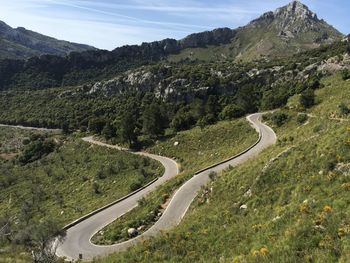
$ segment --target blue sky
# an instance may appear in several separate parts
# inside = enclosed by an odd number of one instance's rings
[[[273,10],[288,3],[289,0],[152,0],[102,0],[98,1],[86,0],[0,0],[0,19],[13,27],[22,26],[41,33],[61,39],[93,45],[99,48],[110,49],[127,44],[136,44],[169,38],[180,39],[191,33],[209,30],[219,27],[227,27],[234,28],[244,25],[254,18],[267,11]],[[301,1],[307,5],[322,18],[344,33],[350,33],[350,19],[348,15],[350,8],[350,0],[305,0]]]

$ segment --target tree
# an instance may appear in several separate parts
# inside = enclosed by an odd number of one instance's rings
[[[314,90],[310,89],[308,89],[301,93],[300,100],[299,100],[302,107],[307,108],[308,108],[312,107],[315,103],[315,95]]]
[[[122,116],[121,120],[119,124],[120,126],[118,130],[119,134],[120,137],[123,142],[127,142],[131,148],[134,144],[138,143],[137,142],[136,125],[136,121],[131,112],[125,112]]]
[[[23,228],[21,228],[15,238],[16,242],[23,245],[31,251],[34,263],[50,263],[55,262],[56,256],[56,251],[58,242],[62,241],[65,235],[65,231],[62,230],[57,223],[51,220],[48,220],[43,222],[37,223],[33,223]],[[55,238],[57,239],[57,242],[54,242]]]
[[[162,115],[161,110],[158,104],[154,103],[152,103],[152,104],[146,107],[143,113],[142,117],[142,121],[143,125],[142,130],[144,134],[152,136],[157,136],[162,134],[164,130],[164,118]]]
[[[219,112],[220,108],[220,106],[216,97],[217,96],[210,95],[205,105],[205,110],[206,114],[211,114],[216,118]]]
[[[244,115],[244,113],[243,109],[236,105],[232,104],[225,106],[221,113],[220,114],[220,119],[225,120],[236,118],[240,117]]]
[[[96,117],[89,120],[88,127],[89,131],[94,133],[101,134],[102,131],[106,124],[106,122],[103,118],[97,117]]]
[[[107,122],[102,131],[101,134],[108,140],[116,136],[116,129],[108,122]]]
[[[288,99],[288,93],[286,88],[282,87],[277,87],[272,90],[266,90],[268,91],[264,92],[263,97],[261,101],[261,107],[264,109],[268,109],[268,110],[277,108],[282,106],[285,105]]]
[[[64,134],[66,135],[70,133],[69,124],[66,120],[65,123],[64,121],[61,125],[61,127],[63,134]]]
[[[281,126],[287,121],[288,117],[285,113],[280,112],[276,112],[272,114],[271,119],[274,124],[279,127]]]
[[[170,127],[174,129],[176,131],[184,130],[190,128],[194,123],[195,125],[195,121],[193,117],[190,113],[185,110],[185,108],[181,108],[175,115],[171,122]]]
[[[25,164],[35,161],[47,155],[52,152],[53,152],[56,147],[56,145],[54,141],[50,139],[44,140],[43,142],[40,138],[39,140],[32,142],[24,148],[24,149],[18,160],[19,160],[20,163]]]

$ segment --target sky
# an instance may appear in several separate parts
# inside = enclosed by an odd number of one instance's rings
[[[246,24],[266,11],[272,11],[289,3],[289,0],[123,0],[24,0],[0,0],[0,19],[14,28],[21,26],[40,33],[60,39],[92,45],[98,48],[111,50],[117,47],[128,44],[137,44],[170,38],[180,39],[192,33],[200,32],[220,27],[235,28]],[[350,8],[350,0],[304,0],[303,3],[322,18],[342,32],[346,34],[350,33],[350,18],[347,13]]]

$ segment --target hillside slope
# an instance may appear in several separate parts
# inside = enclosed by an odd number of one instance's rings
[[[284,114],[288,117],[276,128],[279,139],[278,144],[265,151],[262,155],[248,163],[223,173],[202,191],[182,223],[171,231],[119,254],[95,261],[100,263],[123,262],[274,262],[349,262],[350,240],[350,201],[349,196],[350,184],[349,177],[350,169],[349,118],[348,111],[341,110],[340,103],[350,107],[350,82],[342,80],[338,74],[321,80],[325,87],[316,91],[316,105],[310,109],[304,110],[299,103],[299,96],[292,97],[287,106],[280,114]],[[299,118],[300,114],[307,114],[308,120]],[[273,118],[266,118],[272,124]]]
[[[27,62],[10,60],[0,61],[0,75],[4,76],[0,81],[0,90],[11,89],[41,89],[49,87],[65,86],[85,84],[94,81],[111,78],[128,70],[137,68],[143,65],[156,64],[169,61],[197,60],[222,61],[250,61],[263,58],[270,58],[282,55],[291,55],[295,52],[299,52],[318,47],[322,44],[331,43],[342,38],[344,36],[324,21],[320,19],[304,5],[297,1],[295,1],[286,6],[265,14],[244,27],[236,29],[222,28],[190,35],[181,40],[169,39],[136,45],[119,47],[112,51],[88,51],[80,53],[74,53],[64,58],[53,56],[47,56],[31,59]],[[288,49],[288,54],[284,51]]]
[[[11,27],[4,22],[0,21],[0,59],[26,59],[35,56],[39,56],[45,54],[64,56],[72,52],[82,52],[82,51],[95,49],[94,47],[86,45],[73,43],[66,41],[60,40],[37,33],[26,29],[22,27],[14,28]]]
[[[272,12],[268,12],[243,27],[233,30],[235,33],[228,44],[223,43],[219,46],[210,45],[204,48],[194,49],[193,48],[182,51],[179,55],[170,56],[170,60],[177,61],[182,59],[215,60],[224,60],[249,61],[264,58],[268,58],[286,55],[286,50],[290,54],[319,47],[322,44],[328,44],[340,39],[344,36],[337,30],[322,19],[320,19],[306,6],[298,1],[292,1],[291,3]]]

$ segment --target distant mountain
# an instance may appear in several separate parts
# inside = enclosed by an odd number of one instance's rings
[[[231,30],[231,32],[226,30],[220,31],[221,35],[216,39],[224,39],[220,46],[214,45],[205,46],[205,49],[187,49],[170,58],[173,60],[191,59],[208,60],[224,60],[224,59],[248,61],[265,57],[272,57],[294,53],[318,47],[322,44],[326,44],[331,43],[344,37],[340,32],[321,19],[306,6],[298,1],[292,1],[291,3],[272,12],[268,12],[243,27]],[[193,43],[200,42],[201,35],[196,34],[191,37]],[[181,41],[186,41],[187,38]]]
[[[86,45],[73,43],[65,41],[60,40],[37,33],[26,29],[22,27],[19,27],[15,29],[11,27],[4,22],[0,21],[0,59],[8,58],[15,59],[26,59],[30,57],[43,55],[44,54],[48,54],[60,56],[64,56],[68,54],[73,51],[78,52],[95,49],[96,48]]]
[[[270,58],[287,55],[315,48],[323,44],[331,43],[344,38],[342,34],[323,20],[298,1],[294,1],[289,4],[272,12],[267,13],[243,27],[235,29],[222,28],[200,33],[192,34],[181,40],[170,39],[137,45],[119,47],[112,51],[98,50],[90,50],[82,52],[73,52],[65,57],[61,57],[48,55],[23,61],[7,60],[0,62],[0,90],[13,88],[28,89],[39,89],[57,86],[72,86],[111,78],[127,70],[136,68],[144,65],[161,61],[180,61],[184,60],[217,61],[227,60],[232,61],[250,61],[263,58]]]

